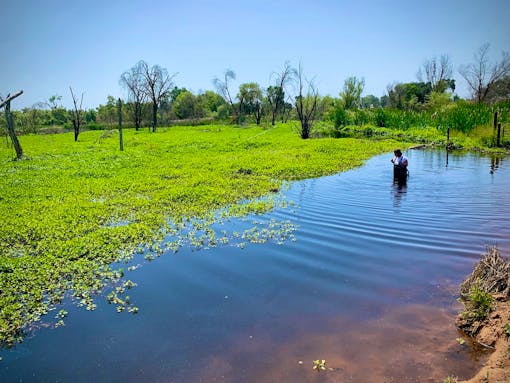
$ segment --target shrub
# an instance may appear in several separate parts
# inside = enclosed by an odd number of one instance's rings
[[[90,130],[104,130],[105,128],[104,126],[98,123],[94,122],[91,122],[86,125],[86,127]]]
[[[486,318],[490,312],[492,308],[493,300],[493,296],[489,293],[484,291],[480,288],[478,283],[475,283],[470,289],[465,302],[466,311],[463,314],[464,318],[471,319],[476,321],[480,321]]]
[[[375,125],[378,127],[386,127],[387,125],[387,117],[385,109],[381,108],[379,108],[375,110],[374,115]]]
[[[361,126],[369,123],[370,121],[370,114],[366,111],[362,109],[358,109],[354,111],[352,120],[353,124]]]
[[[337,107],[333,110],[332,114],[332,118],[331,118],[334,124],[335,128],[337,128],[345,126],[349,124],[350,123],[348,114],[347,113],[342,107]]]

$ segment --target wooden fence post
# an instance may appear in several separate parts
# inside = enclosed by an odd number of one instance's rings
[[[119,97],[117,105],[118,113],[118,119],[119,133],[120,147],[120,151],[123,151],[123,141],[122,122],[122,101]]]
[[[0,103],[0,108],[5,106],[5,114],[8,133],[10,137],[16,152],[16,159],[22,159],[23,155],[23,151],[15,132],[14,124],[11,111],[10,113],[10,103],[13,99],[17,97],[23,93],[22,90],[12,95],[7,95],[6,99]]]

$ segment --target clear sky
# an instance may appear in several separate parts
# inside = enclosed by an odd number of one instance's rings
[[[13,102],[12,109],[19,109],[46,100],[53,95],[61,95],[64,106],[71,107],[70,85],[77,94],[84,92],[84,108],[93,108],[105,103],[107,96],[126,97],[125,91],[119,85],[119,76],[142,59],[151,65],[157,64],[176,74],[175,84],[195,92],[213,89],[212,80],[230,67],[237,74],[235,89],[240,83],[257,82],[265,89],[270,84],[270,74],[281,69],[287,60],[296,67],[301,61],[306,77],[313,77],[321,95],[338,96],[346,78],[353,75],[366,80],[364,95],[371,94],[381,97],[390,83],[416,81],[416,73],[425,60],[447,53],[453,62],[458,94],[464,98],[469,95],[464,81],[457,72],[458,66],[471,62],[475,51],[484,43],[491,43],[490,54],[493,60],[500,59],[502,51],[510,51],[510,0],[367,0],[363,1],[329,0],[260,0],[256,1],[230,0],[143,0],[0,0],[2,31],[0,35],[0,94],[4,96],[20,89],[25,93]]]

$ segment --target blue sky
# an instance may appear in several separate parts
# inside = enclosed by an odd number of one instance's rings
[[[455,68],[472,61],[474,52],[484,43],[491,43],[490,54],[493,60],[500,59],[502,51],[510,51],[510,0],[445,0],[403,1],[399,0],[363,1],[326,0],[302,1],[257,1],[229,0],[205,1],[55,0],[1,0],[2,30],[0,37],[0,91],[2,95],[22,89],[25,93],[13,103],[12,108],[19,109],[46,100],[52,95],[61,95],[64,106],[71,107],[70,85],[76,93],[84,93],[84,107],[92,108],[105,103],[107,96],[122,97],[126,95],[118,82],[120,75],[141,59],[164,67],[171,73],[177,73],[175,84],[196,92],[213,89],[212,80],[230,67],[237,74],[235,87],[244,82],[257,82],[264,88],[270,85],[270,74],[281,69],[287,60],[296,67],[301,61],[306,76],[314,79],[321,95],[338,96],[346,78],[353,75],[366,80],[364,95],[371,94],[381,97],[390,83],[416,81],[416,73],[425,60],[443,54],[449,55]],[[464,97],[469,95],[464,81],[455,70],[458,94]]]

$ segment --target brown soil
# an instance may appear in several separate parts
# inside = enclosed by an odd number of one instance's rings
[[[482,324],[481,328],[475,338],[475,341],[486,347],[494,349],[488,360],[482,368],[473,378],[463,381],[459,381],[459,383],[510,383],[510,342],[505,330],[505,325],[510,324],[510,300],[505,299],[501,296],[496,298],[495,307],[486,322]]]

